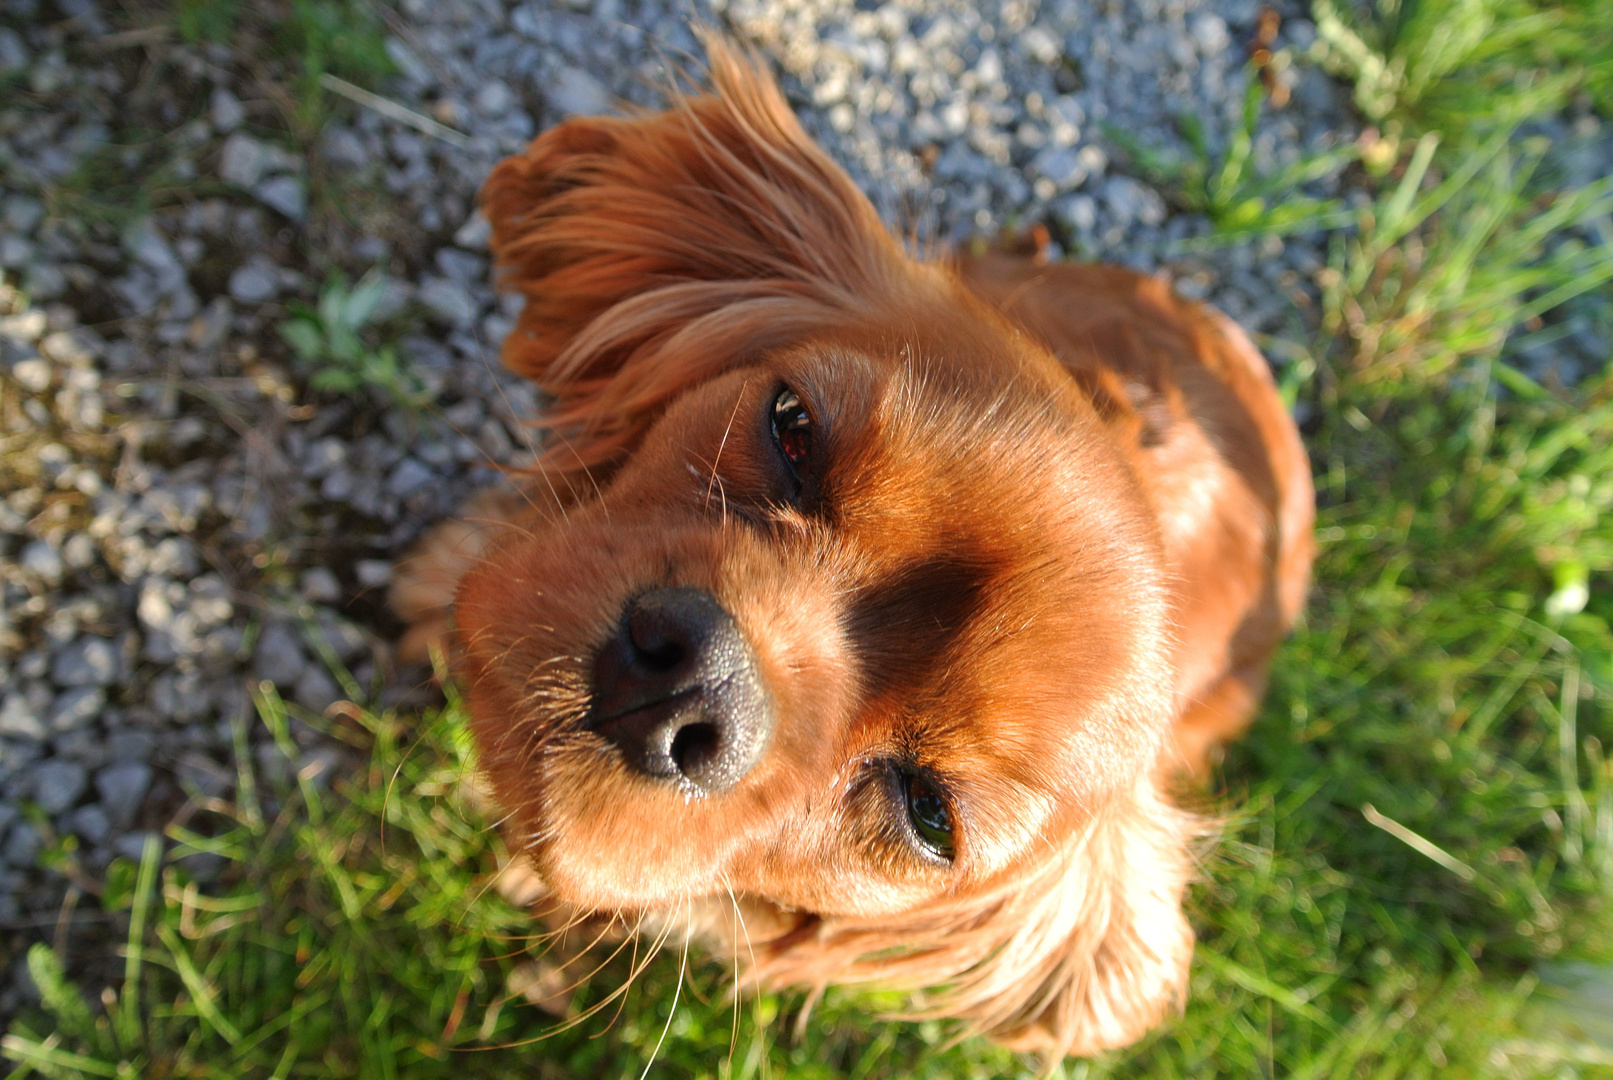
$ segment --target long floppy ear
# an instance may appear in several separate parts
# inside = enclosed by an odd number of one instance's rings
[[[959,987],[959,998],[971,1001],[969,1013],[997,1039],[1013,1048],[1043,1052],[1051,1060],[1129,1046],[1184,1004],[1194,939],[1181,902],[1192,873],[1192,843],[1206,831],[1206,821],[1168,805],[1148,780],[1139,801],[1104,815],[1047,892],[1032,900],[1033,912],[1004,912],[998,917],[1044,919],[1045,932],[1063,933],[1061,941],[1046,941],[1033,926],[1012,930],[1003,947]],[[1046,959],[1036,956],[1036,949],[1047,949]]]
[[[943,902],[888,920],[811,920],[757,948],[752,979],[765,985],[806,984],[820,991],[829,983],[857,982],[934,991],[909,1016],[954,1018],[1012,1048],[1046,1054],[1050,1066],[1060,1058],[1128,1046],[1183,1004],[1194,937],[1181,905],[1192,870],[1194,841],[1208,830],[1205,820],[1168,804],[1149,777],[1141,779],[1136,790],[1101,811],[1069,841],[1061,857],[1048,858],[1029,877],[1011,881],[992,895],[951,905]]]
[[[571,120],[536,138],[525,154],[500,163],[481,194],[504,287],[523,293],[527,304],[502,353],[507,367],[538,382],[554,399],[545,422],[566,436],[566,452],[550,468],[606,465],[626,451],[673,396],[770,346],[870,310],[921,268],[907,259],[851,180],[803,132],[771,78],[712,34],[706,36],[713,93],[678,99],[661,114]]]

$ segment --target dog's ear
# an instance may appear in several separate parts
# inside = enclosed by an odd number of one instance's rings
[[[770,941],[734,943],[756,962],[749,978],[762,985],[808,985],[820,992],[830,983],[863,983],[921,990],[936,988],[910,1016],[956,1018],[1013,1049],[1043,1053],[1050,1061],[1130,1045],[1183,1004],[1194,936],[1181,904],[1192,870],[1194,842],[1208,831],[1206,820],[1169,805],[1150,778],[1143,778],[1134,793],[1119,798],[1065,841],[1063,855],[1054,855],[985,896],[952,902],[942,900],[890,919],[810,918]]]
[[[1001,947],[959,984],[955,1003],[1005,1046],[1048,1054],[1050,1060],[1128,1046],[1183,1005],[1193,947],[1193,933],[1181,905],[1191,872],[1191,842],[1206,828],[1203,820],[1167,805],[1148,781],[1141,801],[1104,815],[1044,892],[1033,887],[1022,894],[1031,911],[1010,903],[996,917],[1019,921]]]
[[[605,465],[629,448],[672,396],[773,345],[874,308],[904,276],[918,272],[852,182],[803,132],[771,78],[712,35],[707,37],[712,93],[679,99],[664,114],[572,119],[537,138],[524,155],[507,159],[494,170],[482,194],[503,286],[525,295],[525,309],[503,349],[506,366],[538,382],[555,399],[546,421],[564,434],[575,460],[554,465]]]

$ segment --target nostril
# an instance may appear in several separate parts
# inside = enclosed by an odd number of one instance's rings
[[[658,630],[642,631],[636,626],[630,628],[630,641],[633,648],[634,658],[643,668],[652,673],[663,673],[671,671],[684,664],[688,657],[688,651],[685,643]]]
[[[648,672],[660,674],[672,671],[690,661],[692,629],[660,608],[644,604],[636,604],[631,610],[627,622],[628,640],[632,647],[634,660]]]
[[[717,756],[720,740],[720,732],[715,724],[704,722],[685,724],[674,736],[670,750],[672,758],[680,774],[689,779],[695,780],[702,775]]]

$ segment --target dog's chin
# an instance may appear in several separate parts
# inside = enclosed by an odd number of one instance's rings
[[[604,912],[662,911],[721,890],[711,879],[691,880],[688,875],[672,867],[615,853],[609,857],[619,860],[613,864],[605,862],[606,856],[595,853],[598,860],[586,863],[565,856],[563,842],[541,852],[532,852],[532,861],[551,898],[573,908]]]

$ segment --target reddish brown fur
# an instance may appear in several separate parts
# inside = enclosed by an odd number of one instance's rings
[[[995,256],[952,264],[912,260],[883,228],[869,203],[801,130],[767,77],[711,41],[713,91],[658,115],[567,121],[497,168],[483,193],[504,282],[528,300],[504,360],[553,395],[550,450],[525,489],[531,505],[506,497],[430,540],[396,588],[398,606],[429,637],[453,603],[456,659],[490,786],[552,901],[564,907],[690,921],[770,985],[867,981],[930,988],[930,1007],[1016,1046],[1080,1054],[1131,1042],[1180,1002],[1193,941],[1180,906],[1198,820],[1172,806],[1163,788],[1243,728],[1261,692],[1268,656],[1301,607],[1310,561],[1311,486],[1304,454],[1260,356],[1226,319],[1128,271]],[[667,584],[706,588],[728,609],[752,647],[777,720],[763,759],[731,791],[696,799],[632,773],[581,721],[589,706],[589,659],[635,593]],[[895,754],[949,778],[961,824],[952,865],[923,861],[895,836],[867,764]],[[764,411],[781,382],[811,401],[826,472],[814,506],[789,505],[771,486]],[[728,911],[745,913],[741,935],[728,932]]]

